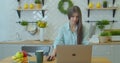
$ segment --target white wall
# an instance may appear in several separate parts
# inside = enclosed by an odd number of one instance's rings
[[[39,39],[39,33],[35,34],[37,35],[32,35],[25,30],[24,27],[23,27],[17,23],[16,22],[22,19],[24,19],[30,21],[35,21],[37,20],[33,17],[36,15],[32,13],[35,11],[24,11],[21,13],[22,15],[21,19],[19,19],[17,14],[16,9],[18,5],[18,4],[17,0],[2,0],[4,1],[0,2],[0,9],[1,7],[0,14],[0,41],[8,41],[25,40],[34,40]],[[68,21],[67,16],[63,14],[61,14],[57,8],[58,2],[61,0],[45,0],[45,4],[47,9],[46,15],[47,19],[45,19],[48,23],[48,27],[46,29],[46,39],[48,39],[53,40],[57,34],[57,31],[59,27],[63,24]],[[89,19],[90,20],[99,20],[104,19],[113,20],[113,19],[118,21],[120,20],[119,16],[120,18],[120,10],[119,8],[116,12],[115,18],[112,18],[112,12],[111,10],[103,11],[104,10],[98,11],[91,11],[90,17],[88,18],[87,17],[87,9],[86,9],[88,5],[87,4],[87,0],[72,0],[74,4],[80,7],[82,11],[82,15],[83,21],[87,21]],[[119,23],[116,24],[112,26],[115,28],[120,28],[120,25],[118,25]],[[120,1],[120,0],[116,0],[116,1],[119,7],[120,9],[120,4],[119,5],[118,3],[120,3]],[[112,4],[112,0],[108,0],[110,4]],[[91,0],[89,1],[96,2],[97,2],[97,0]],[[90,24],[87,23],[83,24],[89,27],[88,25]],[[31,3],[31,0],[27,0],[29,1],[24,1],[27,2]],[[20,0],[23,1],[25,0]]]

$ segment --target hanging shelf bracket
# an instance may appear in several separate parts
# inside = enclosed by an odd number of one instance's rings
[[[18,17],[20,18],[21,16],[21,10],[17,10]]]
[[[44,18],[45,14],[45,10],[42,10],[42,15]]]
[[[113,17],[115,17],[116,9],[113,9]]]

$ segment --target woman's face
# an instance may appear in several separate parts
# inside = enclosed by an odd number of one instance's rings
[[[70,23],[76,25],[79,19],[79,17],[78,13],[73,13],[73,14],[70,18]]]

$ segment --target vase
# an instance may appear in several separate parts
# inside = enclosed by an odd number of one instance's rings
[[[40,37],[39,36],[40,41],[44,41],[44,28],[40,28],[40,32],[39,35]]]

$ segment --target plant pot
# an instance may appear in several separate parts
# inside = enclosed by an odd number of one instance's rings
[[[107,4],[105,4],[104,3],[103,8],[107,8]]]
[[[36,8],[39,9],[41,9],[42,5],[41,7],[41,4],[36,4]]]
[[[111,42],[111,37],[109,36],[100,36],[99,39],[99,43],[106,43]]]
[[[103,8],[107,8],[108,4],[107,6],[107,1],[106,1],[104,2],[103,3]]]

